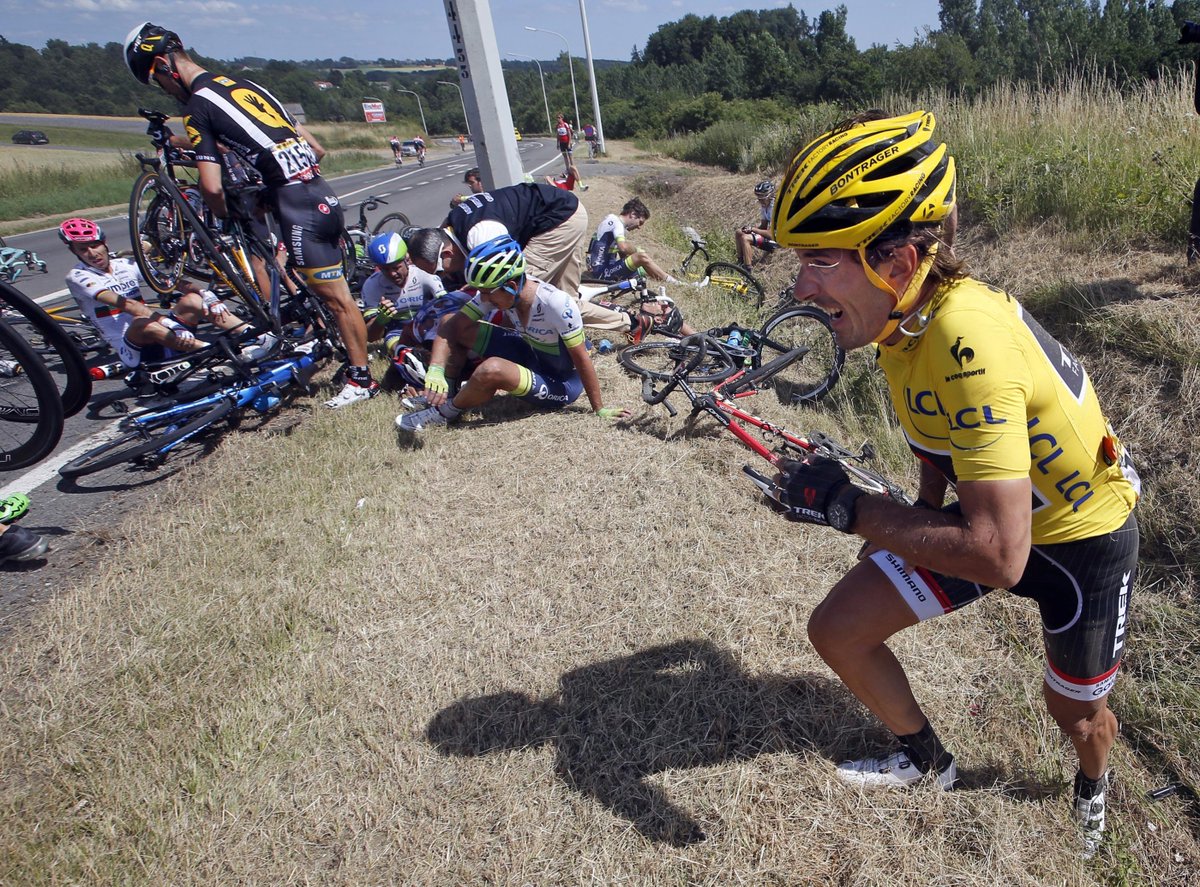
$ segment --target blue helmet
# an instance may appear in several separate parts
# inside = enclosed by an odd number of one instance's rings
[[[376,235],[369,242],[367,248],[367,257],[377,265],[381,266],[396,263],[406,258],[408,254],[408,247],[399,233],[390,232]]]
[[[511,236],[506,234],[488,240],[471,249],[466,258],[466,281],[470,286],[481,289],[494,289],[509,281],[523,276],[526,269],[526,262],[519,244]]]

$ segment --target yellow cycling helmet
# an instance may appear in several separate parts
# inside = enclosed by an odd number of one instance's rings
[[[934,141],[935,118],[931,112],[917,111],[907,115],[859,122],[828,132],[809,143],[796,155],[783,179],[772,217],[773,238],[784,247],[807,249],[847,249],[856,251],[872,284],[892,294],[897,303],[894,320],[900,320],[916,300],[928,266],[903,295],[897,293],[872,270],[865,251],[889,230],[905,224],[934,225],[944,221],[955,208],[955,163],[945,144]]]

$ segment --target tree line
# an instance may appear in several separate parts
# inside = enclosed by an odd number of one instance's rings
[[[812,17],[793,6],[767,10],[744,10],[725,17],[688,15],[658,28],[627,62],[596,64],[597,83],[608,137],[656,136],[702,130],[721,120],[754,122],[786,115],[790,107],[827,101],[857,108],[886,93],[915,95],[938,88],[970,96],[999,83],[1029,81],[1051,84],[1087,68],[1123,85],[1154,77],[1196,57],[1195,47],[1178,42],[1183,23],[1200,17],[1200,0],[1178,0],[1173,4],[1127,0],[940,0],[939,28],[926,28],[910,41],[859,49],[847,32],[848,10],[842,5]],[[454,78],[449,70],[415,73],[356,65],[345,57],[304,62],[200,59],[210,69],[251,77],[285,101],[302,103],[310,120],[360,120],[363,98],[384,98],[390,115],[418,119],[415,97],[390,91],[403,88],[417,93],[431,133],[458,133],[465,127],[458,92],[436,81]],[[127,75],[119,43],[74,45],[53,39],[41,50],[0,39],[0,109],[7,111],[131,115],[140,104],[165,103]],[[574,116],[566,53],[538,68],[533,62],[504,62],[506,81],[515,124],[522,130],[540,132],[546,129],[546,111]],[[583,124],[591,118],[586,69],[581,59],[572,58]]]

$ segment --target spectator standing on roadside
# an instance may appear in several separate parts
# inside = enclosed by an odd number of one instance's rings
[[[555,134],[557,146],[563,157],[565,174],[570,174],[570,168],[573,163],[573,127],[565,120],[564,115],[559,113],[555,127]]]

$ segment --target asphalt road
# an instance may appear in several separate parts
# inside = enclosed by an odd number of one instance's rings
[[[121,380],[98,381],[90,406],[68,421],[57,450],[31,470],[0,474],[0,499],[12,492],[29,493],[34,504],[23,525],[52,539],[52,548],[47,561],[0,565],[0,633],[32,604],[55,590],[92,545],[103,544],[104,527],[124,514],[176,469],[169,461],[161,469],[132,471],[120,466],[73,482],[59,478],[57,467],[90,448],[105,434],[112,432],[123,408],[134,404]],[[369,224],[388,212],[401,211],[416,225],[435,226],[445,217],[452,195],[464,192],[463,171],[477,164],[473,151],[459,152],[456,147],[433,150],[423,168],[409,160],[401,167],[390,166],[333,179],[350,225],[358,218],[358,206],[369,194],[386,199],[387,205],[368,215]],[[48,265],[47,273],[22,276],[15,285],[46,306],[69,298],[63,280],[74,261],[58,239],[55,228],[6,237],[7,244],[35,251]],[[551,173],[558,163],[558,153],[551,141],[530,139],[518,144],[524,167],[535,176]],[[129,249],[128,217],[123,213],[99,220],[115,250]],[[110,357],[94,359],[93,364],[105,363]],[[6,120],[20,115],[0,115],[0,120]]]

